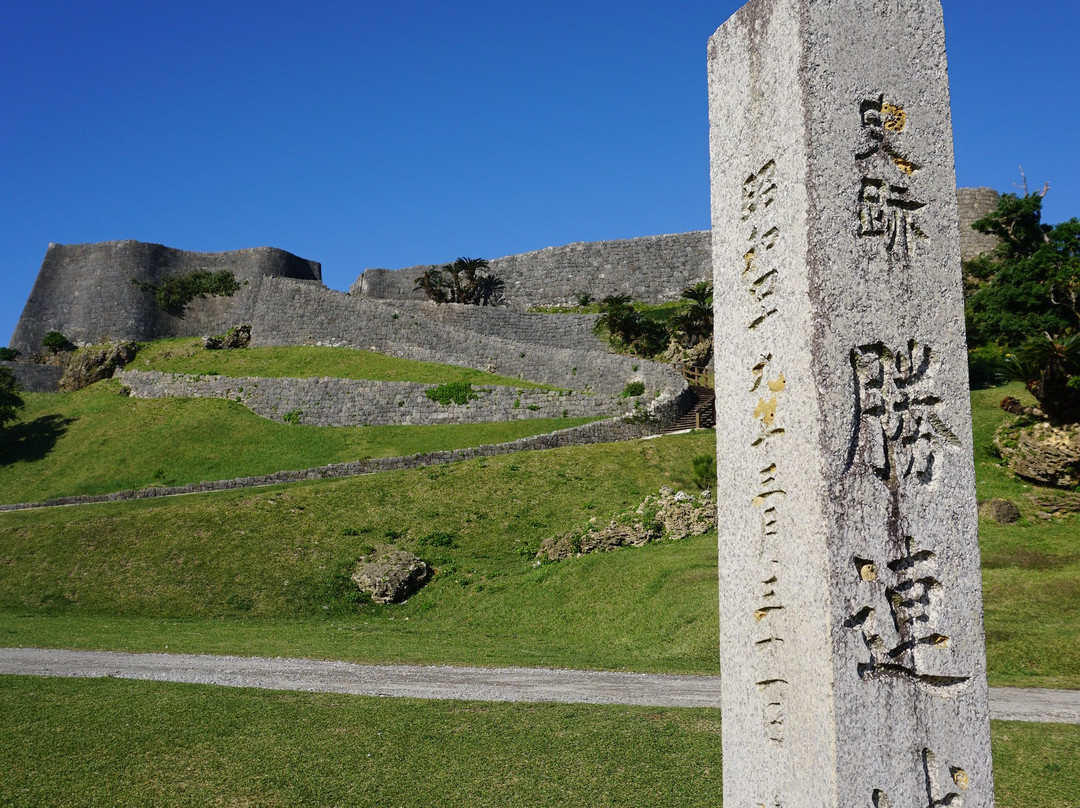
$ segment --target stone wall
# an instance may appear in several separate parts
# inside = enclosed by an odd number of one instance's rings
[[[280,471],[270,474],[168,487],[153,487],[95,495],[80,495],[56,498],[37,503],[0,504],[0,512],[55,506],[63,506],[145,499],[196,493],[259,487],[310,480],[343,478],[375,473],[410,469],[531,450],[546,450],[570,446],[631,440],[655,434],[659,431],[654,423],[626,421],[617,418],[604,420],[541,435],[529,436],[505,443],[387,458],[377,458],[305,469]]]
[[[303,425],[326,426],[424,425],[448,423],[477,423],[542,418],[610,416],[630,413],[641,397],[627,398],[614,395],[590,395],[575,391],[554,391],[489,385],[474,385],[477,398],[462,405],[452,403],[444,405],[429,399],[425,392],[437,385],[406,382],[388,382],[331,378],[287,378],[198,376],[145,371],[119,371],[115,376],[138,398],[221,398],[241,403],[262,417],[281,422],[292,412]]]
[[[45,365],[23,362],[6,362],[0,362],[0,366],[10,369],[22,391],[36,393],[50,393],[58,391],[60,379],[64,369],[56,365]]]
[[[711,277],[711,231],[693,232],[614,241],[576,243],[491,260],[491,270],[505,281],[505,303],[514,308],[574,303],[579,292],[587,292],[597,299],[613,294],[627,294],[637,301],[664,302],[678,299],[683,288]],[[353,295],[377,299],[425,300],[424,294],[414,289],[414,281],[432,265],[421,265],[402,269],[368,269],[359,277],[350,290]],[[962,251],[965,260],[994,246],[995,238],[972,231],[970,224],[995,209],[998,193],[988,188],[963,188],[957,190]]]
[[[583,347],[575,348],[524,342],[514,339],[518,322],[547,322],[550,328],[580,329],[572,320],[560,325],[563,315],[510,315],[500,324],[493,320],[491,330],[503,336],[471,330],[460,324],[449,324],[435,305],[400,306],[388,301],[370,300],[332,291],[318,285],[279,278],[265,278],[252,322],[252,345],[326,344],[373,350],[399,357],[460,365],[563,388],[618,395],[631,380],[646,383],[646,396],[655,407],[657,395],[678,395],[687,387],[680,374],[669,366]],[[590,347],[600,347],[593,338]],[[552,336],[550,343],[562,342]]]
[[[710,234],[707,230],[687,233],[654,236],[625,240],[575,243],[491,260],[491,270],[505,282],[505,302],[512,307],[522,308],[539,305],[574,303],[579,293],[586,292],[598,299],[608,295],[625,294],[639,300],[658,302],[678,299],[682,289],[708,277],[711,270]],[[370,298],[424,299],[424,294],[413,289],[414,281],[430,266],[417,266],[399,270],[367,269],[349,290],[355,295]]]
[[[237,323],[250,321],[263,276],[276,276],[321,281],[321,265],[271,247],[216,253],[191,252],[131,240],[73,245],[50,244],[10,344],[26,356],[42,351],[41,340],[51,330],[59,331],[74,343],[83,344],[112,340],[148,340],[157,338],[220,333]],[[157,284],[165,278],[198,269],[232,271],[242,286],[233,296],[197,299],[190,304],[183,318],[160,311],[152,294],[141,290],[134,282]]]
[[[982,187],[978,188],[962,188],[957,190],[958,202],[958,217],[960,225],[961,258],[965,261],[981,253],[991,251],[998,241],[995,236],[980,233],[972,229],[971,224],[995,210],[1001,194],[991,188]]]

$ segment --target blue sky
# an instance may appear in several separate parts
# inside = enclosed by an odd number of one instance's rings
[[[270,244],[322,262],[327,285],[345,290],[363,269],[448,261],[459,255],[494,257],[564,243],[706,229],[709,223],[705,42],[740,4],[735,0],[487,2],[475,1],[318,2],[37,0],[0,3],[0,334],[11,335],[49,242],[74,243],[132,238],[192,250],[217,251]],[[1051,182],[1044,219],[1053,223],[1080,215],[1079,96],[1080,5],[1074,0],[944,0],[959,184],[1013,191],[1022,164],[1032,188]]]

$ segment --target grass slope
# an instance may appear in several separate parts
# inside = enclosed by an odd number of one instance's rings
[[[158,806],[246,805],[505,806],[714,806],[722,804],[719,710],[422,701],[249,690],[117,680],[71,680],[0,676],[0,768],[0,804],[15,806],[61,805]],[[1069,808],[1080,793],[1080,726],[992,723],[996,802],[999,808]]]
[[[134,370],[154,370],[174,373],[237,376],[291,377],[324,377],[437,384],[460,382],[481,385],[504,385],[521,388],[534,388],[546,386],[516,378],[501,376],[466,367],[396,358],[371,351],[319,346],[287,346],[211,351],[203,349],[201,340],[179,338],[157,341],[140,346],[136,359],[128,368]]]
[[[663,484],[691,489],[691,457],[712,450],[711,432],[648,441],[531,453],[374,477],[175,499],[1,515],[0,529],[0,642],[6,644],[296,655],[368,661],[570,667],[708,673],[717,671],[715,536],[532,567],[533,550],[541,539],[631,506]],[[1024,517],[1014,525],[981,524],[989,672],[992,684],[1080,688],[1080,516],[1046,519],[1025,495],[1032,489],[1005,474],[986,447],[1004,414],[995,404],[1009,389],[975,393],[976,457],[981,497],[1004,494],[1020,504]],[[350,605],[347,574],[364,547],[393,543],[416,552],[440,570],[431,584],[407,604],[385,607]]]
[[[541,539],[633,505],[664,483],[692,490],[690,457],[712,449],[711,431],[656,440],[526,453],[426,469],[221,494],[0,514],[0,636],[5,644],[59,643],[135,650],[228,647],[221,634],[251,633],[244,647],[255,653],[289,653],[360,660],[477,664],[542,664],[554,666],[716,672],[716,536],[534,567],[532,558]],[[365,547],[391,544],[411,550],[432,562],[439,571],[432,582],[406,604],[386,607],[351,603],[348,576]],[[167,639],[178,619],[182,635],[195,619],[206,624],[189,635],[190,645]],[[278,627],[281,620],[310,623],[310,634]]]
[[[58,496],[100,493],[156,485],[172,485],[269,473],[374,457],[393,456],[503,442],[584,423],[592,419],[531,419],[498,423],[419,426],[322,427],[281,424],[259,417],[238,403],[212,399],[137,399],[120,396],[118,382],[106,381],[70,394],[24,394],[26,405],[17,422],[0,431],[0,503],[36,501]]]

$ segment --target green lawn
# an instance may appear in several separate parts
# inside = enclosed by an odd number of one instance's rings
[[[374,457],[387,457],[504,442],[588,422],[592,419],[530,419],[497,423],[418,426],[319,427],[281,424],[257,416],[239,403],[215,399],[138,399],[121,396],[119,382],[103,381],[72,394],[24,394],[26,405],[19,420],[0,431],[0,503],[35,501],[64,495],[93,494],[158,485],[173,485],[264,474]]]
[[[426,701],[251,690],[137,681],[52,679],[0,676],[0,804],[14,806],[368,805],[373,806],[716,806],[721,804],[720,718],[717,710],[604,706]],[[1080,791],[1080,726],[992,722],[996,798],[999,808],[1075,808]]]
[[[536,388],[545,386],[516,378],[500,376],[465,367],[397,358],[370,351],[319,346],[286,346],[210,351],[203,348],[201,340],[178,338],[152,342],[140,346],[136,359],[127,368],[133,370],[155,370],[174,373],[238,376],[288,377],[325,377],[438,384],[460,382],[482,385],[504,385],[522,388]]]
[[[711,431],[648,441],[533,452],[413,471],[238,492],[0,515],[0,643],[30,645],[305,656],[381,662],[511,665],[715,673],[717,668],[716,563],[715,535],[533,567],[533,552],[541,540],[596,518],[604,521],[664,485],[693,490],[691,458],[713,448]],[[1024,497],[1025,487],[997,470],[1000,489],[1019,501],[1026,516],[1014,526],[981,525],[990,683],[1080,688],[1080,516],[1044,520]],[[429,559],[439,571],[430,585],[404,605],[353,607],[348,600],[348,572],[364,548],[393,543]],[[426,539],[441,532],[453,534],[453,547],[434,547]],[[999,417],[977,400],[977,423]],[[991,459],[979,450],[980,486]]]
[[[417,470],[246,491],[0,514],[0,631],[4,644],[67,644],[135,650],[228,648],[231,642],[254,653],[286,653],[376,661],[405,661],[468,664],[539,664],[573,667],[716,672],[716,535],[534,567],[533,554],[543,538],[634,505],[664,484],[693,490],[690,458],[712,448],[711,431],[656,440],[532,452]],[[408,549],[431,561],[439,572],[428,586],[403,606],[355,606],[350,602],[348,576],[363,548],[391,544]],[[452,547],[431,546],[428,536],[451,533]],[[188,633],[188,641],[163,639],[160,631]]]

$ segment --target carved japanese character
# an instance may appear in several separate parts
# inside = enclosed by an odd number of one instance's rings
[[[937,456],[945,445],[959,445],[959,440],[937,412],[942,400],[931,392],[933,354],[929,346],[919,345],[912,339],[903,350],[893,350],[880,343],[857,347],[851,353],[855,390],[855,415],[847,468],[862,460],[885,482],[913,477],[923,483],[931,481]]]
[[[886,249],[890,252],[897,251],[904,255],[914,252],[917,239],[927,239],[926,233],[921,229],[917,212],[927,204],[908,197],[909,189],[880,179],[863,178],[860,194],[858,215],[859,221],[859,235],[884,237]]]
[[[921,756],[922,760],[926,799],[925,808],[962,808],[964,801],[964,793],[970,785],[968,773],[960,767],[940,765],[937,757],[929,748],[923,748]],[[872,793],[872,801],[874,808],[902,808],[893,803],[883,790],[875,789]],[[923,804],[921,800],[916,808],[922,808]]]
[[[902,550],[882,566],[872,558],[854,556],[852,579],[858,593],[851,616],[844,622],[846,627],[858,630],[865,645],[865,653],[857,665],[860,676],[866,677],[882,675],[905,677],[927,685],[944,686],[962,683],[968,678],[936,675],[923,657],[924,651],[945,652],[950,638],[939,632],[936,617],[944,593],[941,582],[936,578],[937,558],[935,552],[920,548],[911,537],[904,537]]]
[[[763,211],[775,202],[777,189],[775,181],[776,167],[775,161],[770,160],[757,172],[749,175],[743,184],[742,197],[742,220],[746,221],[756,214]]]

